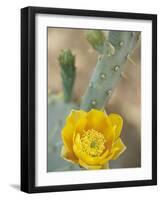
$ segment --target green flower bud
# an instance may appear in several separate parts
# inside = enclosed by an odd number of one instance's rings
[[[89,30],[88,32],[87,30],[86,37],[88,41],[92,46],[92,47],[98,51],[98,52],[102,53],[104,48],[105,36],[103,32],[99,30]]]
[[[62,50],[58,58],[60,66],[61,66],[61,73],[63,88],[64,96],[64,100],[67,102],[71,100],[72,92],[75,79],[76,70],[75,65],[75,57],[71,52],[70,50]]]

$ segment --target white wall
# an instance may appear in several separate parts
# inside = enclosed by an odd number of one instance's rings
[[[19,146],[20,140],[20,69],[20,8],[30,5],[35,6],[43,6],[85,9],[110,10],[113,11],[138,12],[147,13],[153,13],[158,14],[158,20],[160,23],[161,13],[161,5],[159,5],[160,0],[132,0],[134,1],[126,0],[114,0],[110,1],[106,0],[93,1],[87,0],[51,0],[53,1],[45,0],[2,0],[0,7],[0,84],[0,90],[1,94],[0,101],[0,192],[0,199],[50,199],[82,199],[99,199],[103,198],[110,199],[116,199],[133,200],[144,198],[147,200],[154,199],[160,199],[161,189],[160,181],[161,177],[160,171],[161,165],[161,161],[158,155],[159,163],[158,168],[159,170],[158,175],[159,181],[159,186],[147,187],[127,188],[117,189],[97,190],[74,192],[58,193],[36,194],[29,195],[18,191],[17,187],[20,178],[19,174],[20,168],[20,150]],[[160,44],[161,27],[158,27],[158,44]],[[161,140],[158,144],[158,153],[161,153]],[[158,142],[161,138],[160,135],[161,125],[159,125],[158,138]],[[161,124],[161,114],[159,114],[158,124]],[[161,95],[159,92],[158,97],[158,102],[161,101]],[[161,85],[161,77],[158,81],[158,86]],[[158,70],[160,75],[161,70],[159,68],[159,61],[158,63]],[[160,105],[158,105],[158,114],[161,109]],[[161,50],[161,45],[157,51]]]

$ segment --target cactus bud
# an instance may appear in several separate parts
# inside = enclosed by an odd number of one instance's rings
[[[92,47],[98,51],[99,53],[103,53],[104,48],[105,36],[103,32],[99,30],[89,30],[88,32],[87,30],[86,37],[88,41],[92,46]]]
[[[71,100],[73,87],[75,79],[76,68],[75,67],[75,57],[71,52],[70,50],[62,50],[60,53],[59,58],[58,56],[59,63],[61,67],[61,73],[63,88],[64,96],[64,100],[67,102]]]

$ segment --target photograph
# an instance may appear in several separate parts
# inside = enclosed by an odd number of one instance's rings
[[[47,79],[48,83],[47,128],[47,172],[69,171],[80,170],[98,170],[105,169],[110,170],[122,168],[141,168],[141,71],[141,32],[128,30],[112,30],[47,27]]]
[[[85,10],[38,7],[26,7],[21,10],[21,36],[21,85],[21,99],[22,103],[21,110],[22,117],[21,136],[21,190],[27,192],[49,192],[92,189],[153,185],[157,185],[157,75],[157,16],[152,14]]]

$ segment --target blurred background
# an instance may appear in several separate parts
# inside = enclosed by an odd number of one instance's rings
[[[121,115],[124,119],[124,123],[121,137],[123,141],[127,148],[125,152],[116,160],[109,163],[112,168],[124,168],[141,167],[141,44],[140,39],[131,57],[136,64],[137,65],[133,65],[129,60],[126,64],[125,73],[125,77],[121,78],[110,100],[106,106],[106,113],[117,113]],[[62,92],[62,86],[60,72],[60,68],[59,64],[58,59],[59,54],[62,49],[70,49],[72,53],[76,55],[76,78],[74,88],[73,96],[73,100],[79,102],[85,91],[88,85],[91,76],[97,61],[98,54],[90,45],[87,41],[85,35],[85,30],[81,29],[53,28],[48,28],[48,90],[49,94],[53,93],[58,94]]]

